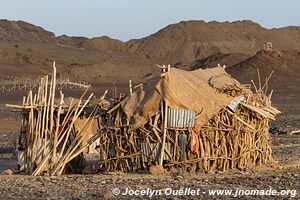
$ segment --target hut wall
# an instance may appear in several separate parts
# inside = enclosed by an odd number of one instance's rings
[[[178,168],[192,172],[204,172],[220,170],[225,171],[231,169],[242,169],[254,167],[263,164],[267,164],[273,162],[272,153],[272,145],[269,133],[268,119],[260,117],[259,115],[241,106],[237,110],[234,117],[230,111],[223,109],[216,115],[204,126],[198,129],[193,128],[183,129],[168,128],[164,160],[164,167],[169,168]],[[133,130],[125,124],[126,115],[119,109],[107,119],[108,129],[102,132],[100,138],[100,171],[117,171],[132,172],[137,170],[146,169],[150,166],[157,165],[160,158],[160,152],[162,140],[162,134],[161,111],[151,118],[148,123],[139,129]]]

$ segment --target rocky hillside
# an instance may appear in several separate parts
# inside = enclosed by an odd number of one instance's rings
[[[126,82],[129,78],[138,82],[157,75],[160,71],[154,64],[170,64],[174,66],[189,69],[196,69],[200,67],[216,66],[218,63],[233,66],[236,71],[243,71],[245,66],[251,65],[250,61],[260,55],[255,53],[263,49],[264,42],[272,42],[274,50],[300,52],[300,27],[288,27],[277,29],[265,29],[258,24],[250,21],[222,22],[187,21],[170,25],[155,33],[144,38],[131,40],[125,42],[105,36],[93,38],[61,36],[56,36],[51,32],[47,31],[40,27],[21,21],[14,21],[0,20],[0,76],[19,76],[32,78],[48,71],[51,64],[54,60],[58,63],[60,74],[78,79],[87,79],[93,82],[113,82],[117,81]],[[283,54],[282,59],[289,63],[290,57]],[[270,57],[269,61],[260,64],[266,65],[273,62],[274,57]]]
[[[47,31],[42,28],[28,23],[23,21],[16,21],[0,20],[0,41],[5,42],[17,41],[22,42],[39,42],[48,43],[52,41],[55,37],[54,33]]]
[[[300,76],[299,78],[300,70],[300,51],[280,51],[276,50],[270,51],[265,51],[263,50],[258,52],[253,56],[243,61],[228,68],[227,71],[241,81],[248,82],[252,79],[256,80],[257,74],[257,70],[258,68],[263,79],[269,75],[273,70],[274,72],[271,81],[272,85],[281,86],[279,85],[284,85],[288,83],[300,83]]]
[[[176,24],[172,24],[152,35],[138,40],[131,40],[126,44],[129,50],[138,54],[146,56],[151,59],[163,62],[176,63],[183,65],[193,63],[195,60],[204,58],[217,53],[229,54],[234,53],[239,53],[251,55],[262,49],[265,42],[272,42],[274,48],[280,50],[300,50],[300,27],[288,27],[277,29],[267,29],[262,27],[258,24],[251,21],[223,22],[224,23],[217,22],[191,21],[186,21]]]

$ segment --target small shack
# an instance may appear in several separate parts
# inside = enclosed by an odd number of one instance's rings
[[[229,169],[243,169],[273,162],[272,151],[272,143],[269,131],[269,119],[274,120],[276,115],[280,113],[277,109],[271,106],[271,94],[267,96],[267,81],[263,86],[260,82],[258,87],[254,85],[254,92],[250,91],[249,85],[243,85],[226,73],[224,67],[219,67],[204,69],[199,69],[195,71],[186,71],[175,68],[165,67],[160,77],[147,83],[139,86],[128,96],[108,111],[105,118],[102,122],[106,129],[100,136],[100,162],[99,169],[105,171],[134,171],[147,168],[154,165],[161,165],[167,168],[180,168],[192,172],[199,171],[203,172],[219,170],[225,171]]]

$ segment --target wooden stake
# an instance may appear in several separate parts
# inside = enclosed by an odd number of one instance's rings
[[[53,76],[52,85],[53,83],[52,87],[51,96],[51,101],[50,116],[50,132],[53,133],[54,119],[54,103],[55,97],[56,81],[56,71],[55,62],[53,62]],[[53,138],[53,135],[52,136]]]
[[[61,98],[59,108],[57,113],[56,124],[56,129],[54,134],[53,149],[53,163],[57,162],[56,161],[57,144],[58,140],[58,134],[60,126],[60,117],[62,106],[64,99],[64,95],[61,90],[60,92]]]
[[[161,166],[163,165],[164,153],[166,140],[167,128],[167,112],[168,106],[166,102],[165,101],[164,112],[164,123],[163,136],[163,140],[161,150],[160,160],[160,164]]]

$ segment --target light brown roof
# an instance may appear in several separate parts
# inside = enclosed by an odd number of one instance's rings
[[[134,127],[137,128],[148,122],[149,117],[153,116],[160,107],[160,103],[161,99],[167,102],[168,106],[172,108],[182,108],[195,111],[197,116],[196,119],[196,125],[201,126],[205,124],[216,114],[223,108],[226,107],[233,98],[217,91],[216,89],[227,85],[238,84],[237,81],[229,76],[222,67],[217,67],[215,68],[201,69],[194,71],[186,71],[175,68],[172,68],[159,79],[155,80],[143,88],[136,91],[128,99],[123,106],[124,111],[127,115]]]

